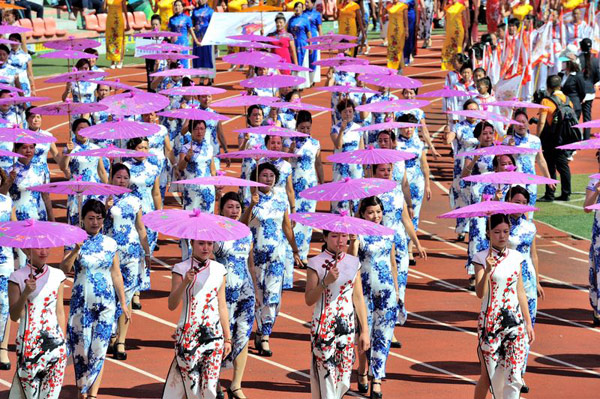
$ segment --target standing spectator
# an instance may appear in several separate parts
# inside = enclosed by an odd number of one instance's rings
[[[445,41],[442,48],[442,70],[451,70],[454,57],[458,54],[462,53],[463,48],[465,45],[465,31],[468,26],[468,22],[469,18],[466,6],[464,5],[463,0],[449,0],[448,3],[444,9],[445,13],[445,25],[446,29],[445,34]]]
[[[200,46],[199,44],[207,30],[214,12],[214,10],[207,4],[207,0],[199,0],[198,7],[193,10],[191,16],[194,29],[198,44],[194,43],[193,54],[199,57],[192,61],[194,68],[201,68],[211,70],[207,77],[209,86],[213,84],[216,73],[216,69],[215,50],[214,46]]]
[[[155,92],[155,90],[151,88],[151,86],[153,79],[150,74],[154,73],[156,68],[157,63],[155,60],[147,59],[145,61],[146,70],[147,84],[147,92]],[[151,17],[151,28],[154,32],[160,30],[161,26],[161,16],[156,14]]]
[[[320,12],[315,9],[315,0],[306,0],[306,7],[304,14],[308,19],[310,23],[311,36],[314,37],[322,35],[322,17]],[[309,56],[309,67],[311,68],[310,77],[310,81],[312,85],[319,82],[321,78],[320,66],[313,64],[320,59],[320,51],[316,50],[314,51],[310,51]]]
[[[155,0],[153,7],[153,11],[159,15],[161,20],[161,30],[164,31],[168,30],[169,20],[173,16],[174,12],[173,10],[174,6],[174,0]]]
[[[182,35],[175,39],[175,44],[181,45],[189,47],[189,33],[192,36],[193,42],[197,47],[201,44],[196,37],[191,18],[183,13],[184,9],[183,0],[176,0],[173,4],[173,9],[174,15],[169,19],[168,26],[168,31],[179,33]],[[186,69],[189,65],[188,60],[181,60],[180,62]],[[182,54],[188,54],[189,50],[183,50]]]
[[[120,69],[122,68],[125,49],[125,30],[130,31],[130,26],[126,17],[127,13],[127,0],[105,0],[103,8],[107,11],[106,32],[106,56],[107,60],[111,61],[111,69],[115,69],[115,66]]]
[[[425,0],[420,3],[419,16],[419,32],[418,34],[420,38],[424,40],[422,48],[426,49],[427,48],[431,47],[432,44],[431,35],[433,23],[434,9],[436,4],[436,0]]]
[[[584,38],[580,43],[581,54],[579,56],[579,62],[582,70],[585,87],[585,96],[582,105],[583,122],[586,122],[592,120],[592,106],[595,96],[596,88],[600,83],[600,67],[598,58],[592,55],[591,51],[592,47],[592,40],[589,38]],[[586,128],[584,131],[584,139],[590,139],[590,128]]]

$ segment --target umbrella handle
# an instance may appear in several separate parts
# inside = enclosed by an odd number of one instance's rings
[[[78,208],[79,222],[80,227],[84,228],[83,227],[82,212],[82,195],[83,194],[79,193],[77,195]]]

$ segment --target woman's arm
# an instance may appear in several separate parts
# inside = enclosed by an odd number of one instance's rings
[[[532,261],[536,276],[536,281],[537,285],[536,287],[538,296],[545,300],[545,293],[541,285],[540,281],[541,279],[539,269],[539,262],[537,252],[537,248],[536,239],[534,235],[531,247],[530,252],[531,250],[531,255]]]
[[[485,269],[483,265],[477,263],[473,263],[475,267],[475,274],[476,284],[475,289],[477,297],[481,299],[487,294],[489,289],[488,285],[489,275],[491,267],[485,267]],[[486,262],[488,261],[486,258]]]
[[[240,222],[249,225],[250,221],[252,220],[254,207],[258,204],[259,200],[259,196],[257,188],[253,187],[252,189],[251,187],[251,199],[250,204],[244,211],[241,217],[240,218]]]
[[[396,250],[395,245],[392,245],[392,249],[390,257],[391,274],[392,274],[393,281],[397,296],[397,300],[398,298],[399,291],[398,280],[398,271],[396,259]]]
[[[217,297],[218,301],[218,305],[219,317],[223,332],[223,336],[225,344],[229,343],[228,351],[231,352],[231,333],[229,321],[229,316],[227,307],[227,303],[225,293],[226,282],[226,278],[224,275],[223,281],[219,289]],[[225,357],[229,354],[226,350],[222,357]]]
[[[297,264],[303,264],[299,256],[299,251],[296,242],[292,226],[288,214],[287,209],[283,219],[282,226],[283,232],[291,247],[293,252],[294,259]]]
[[[162,201],[162,199],[160,191],[160,176],[158,176],[155,180],[152,190],[152,195],[153,201],[155,208],[155,210],[161,210],[163,206]]]
[[[97,169],[99,177],[102,183],[107,184],[108,184],[108,176],[104,166],[104,161],[103,163],[102,159],[99,159]]]
[[[116,253],[113,259],[113,263],[111,269],[111,276],[112,282],[120,303],[124,311],[127,309],[126,299],[124,291],[124,285],[120,267],[119,258]]]
[[[535,339],[535,334],[532,325],[530,313],[529,314],[528,302],[524,288],[521,274],[520,273],[517,285],[517,291],[519,303],[525,322],[525,326],[526,330],[529,340],[529,344],[533,343]]]
[[[355,285],[353,289],[353,301],[356,317],[358,320],[360,328],[359,343],[359,351],[364,352],[368,350],[370,346],[370,334],[367,319],[367,312],[365,302],[363,295],[362,283],[360,275],[359,273],[354,280]]]
[[[176,164],[176,159],[171,141],[169,135],[165,135],[165,155],[169,160],[171,162],[171,166]]]
[[[430,134],[425,118],[422,118],[420,122],[421,124],[423,136],[424,139],[427,144],[427,146],[431,149],[434,159],[437,159],[440,155],[440,153],[436,150],[432,140]]]
[[[413,224],[406,206],[402,209],[402,222],[404,226],[408,236],[415,245],[419,253],[419,256],[424,259],[427,259],[427,255],[425,249],[422,247],[414,228]]]
[[[63,332],[63,334],[66,338],[67,330],[67,325],[65,315],[64,302],[63,297],[64,299],[64,281],[59,286],[57,294],[56,313],[58,322],[61,329]]]
[[[479,157],[475,156],[472,160],[465,159],[465,166],[461,174],[461,178],[465,177],[470,176],[477,161]]]
[[[319,299],[323,293],[325,289],[323,285],[319,280],[317,273],[313,269],[307,268],[307,277],[305,289],[305,303],[309,306],[313,306]]]
[[[66,252],[64,257],[62,261],[58,267],[66,274],[71,272],[73,265],[79,254],[82,244],[83,243],[76,243],[73,250]]]
[[[323,166],[321,158],[321,154],[320,150],[319,150],[316,155],[315,162],[315,168],[317,176],[318,184],[323,184],[324,182],[324,173]]]
[[[25,292],[21,293],[20,288],[16,283],[9,281],[8,285],[9,305],[9,311],[10,317],[12,321],[17,322],[21,318],[25,311],[25,305],[26,305],[28,296],[30,292],[26,285],[25,290],[29,291],[26,295]]]
[[[292,178],[291,174],[289,175],[287,179],[286,184],[286,194],[287,192],[290,208],[291,213],[295,213],[295,192],[293,187]]]
[[[289,42],[289,50],[291,55],[292,61],[293,64],[299,65],[298,63],[298,59],[296,51],[295,43],[293,37]]]
[[[412,198],[410,189],[410,185],[408,181],[406,173],[403,174],[402,183],[402,189],[406,205],[407,210],[408,209],[409,216],[412,220],[413,214],[413,209]]]
[[[342,120],[340,128],[338,132],[339,133],[331,133],[330,136],[332,140],[335,149],[340,150],[342,149],[343,143],[343,139],[344,131],[349,123],[346,121]]]
[[[425,185],[424,190],[425,188],[425,196],[428,202],[431,198],[430,176],[430,171],[427,159],[427,156],[426,151],[423,151],[421,158],[421,168],[424,175]]]
[[[145,253],[145,257],[148,259],[151,253],[148,241],[147,231],[144,224],[142,220],[143,212],[139,209],[136,215],[136,220],[135,225],[140,241]]]
[[[182,276],[176,273],[172,273],[172,284],[171,291],[168,298],[168,309],[172,311],[176,309],[181,301],[184,293],[189,284],[190,284],[194,281],[196,272],[191,268],[185,273],[185,276]]]
[[[585,213],[589,213],[593,211],[591,210],[585,209],[585,208],[594,204],[597,203],[599,192],[600,194],[600,181],[595,184],[595,185],[593,190],[587,189],[586,191],[586,195],[585,200],[583,205],[584,211]]]
[[[67,100],[67,99],[71,93],[72,88],[71,83],[67,83],[65,87],[65,88],[64,92],[63,92],[61,97],[63,102]]]
[[[28,61],[27,66],[27,74],[30,84],[31,95],[36,97],[35,80],[32,68],[32,61]]]

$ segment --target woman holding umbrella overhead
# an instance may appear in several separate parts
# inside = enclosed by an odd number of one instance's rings
[[[232,344],[225,293],[227,269],[223,264],[210,260],[214,247],[211,241],[192,240],[192,257],[173,266],[171,291],[168,298],[168,307],[172,312],[183,302],[183,306],[175,334],[175,357],[171,365],[163,391],[162,399],[181,398],[216,398],[217,388],[222,359],[227,357],[232,349]]]
[[[131,313],[131,305],[134,294],[140,291],[140,287],[144,273],[144,268],[150,268],[151,261],[146,229],[142,221],[142,202],[131,192],[109,197],[106,202],[107,216],[104,228],[105,234],[115,240],[117,247],[117,252],[124,288],[126,303]],[[129,319],[126,314],[120,314],[118,318],[117,334],[114,341],[113,351],[114,357],[118,360],[126,360],[125,342],[129,325]],[[130,171],[123,163],[117,163],[112,166],[111,173],[111,184],[120,187],[128,188],[130,184]]]
[[[38,143],[35,147],[35,154],[32,161],[36,166],[38,172],[44,174],[46,182],[50,182],[50,173],[48,165],[48,154],[52,156],[56,163],[60,165],[61,155],[58,150],[55,143]],[[28,129],[33,131],[47,134],[48,136],[52,136],[51,132],[46,131],[41,128],[42,124],[42,115],[31,112],[33,107],[29,107],[25,112],[25,116]]]
[[[65,255],[60,265],[62,272],[69,273],[74,267],[75,277],[71,296],[69,321],[67,331],[69,352],[73,357],[74,368],[79,398],[96,398],[101,381],[103,367],[114,325],[118,305],[127,319],[131,318],[125,295],[116,244],[115,240],[101,233],[106,215],[105,206],[98,200],[90,199],[83,205],[82,212],[83,227],[89,237],[87,240],[74,246],[65,247]]]
[[[494,397],[501,398],[519,398],[522,384],[522,370],[525,364],[525,360],[527,343],[531,344],[535,337],[531,321],[521,273],[524,258],[519,252],[508,247],[510,227],[508,215],[495,214],[490,216],[487,232],[490,239],[490,248],[476,253],[473,260],[476,272],[476,295],[483,300],[478,322],[478,350],[481,366],[481,376],[475,389],[475,398],[485,398],[491,386]]]
[[[130,31],[130,26],[127,17],[127,0],[104,0],[103,9],[107,12],[106,29],[106,56],[107,60],[111,61],[111,69],[118,68],[122,68],[125,51],[125,31]]]
[[[28,258],[27,266],[13,272],[9,278],[10,315],[12,320],[16,322],[20,320],[16,341],[18,362],[17,370],[9,393],[9,397],[58,399],[64,379],[64,373],[67,363],[67,351],[65,339],[66,324],[63,297],[65,274],[59,269],[46,265],[50,250],[46,248],[24,249]]]
[[[74,103],[91,103],[95,101],[95,91],[98,84],[85,81],[78,81],[75,83],[68,82],[62,95],[62,100],[66,101],[70,96]],[[80,59],[75,65],[76,71],[91,71],[91,66],[88,59]]]
[[[238,240],[218,242],[214,244],[214,252],[216,261],[224,265],[227,271],[225,294],[227,304],[232,343],[232,350],[230,356],[224,357],[222,367],[230,369],[233,364],[233,375],[230,386],[227,390],[230,399],[240,399],[245,397],[241,387],[248,354],[248,344],[255,318],[255,309],[256,275],[253,257],[252,234]],[[243,211],[242,201],[237,193],[229,192],[220,197],[220,215],[239,221]]]
[[[288,204],[285,198],[275,192],[274,188],[279,178],[279,171],[272,163],[262,163],[250,174],[250,179],[267,185],[258,189],[253,189],[250,205],[245,211],[241,220],[250,227],[253,235],[254,247],[253,253],[256,273],[256,282],[257,288],[256,295],[257,307],[256,311],[257,331],[255,335],[255,344],[260,356],[271,357],[272,353],[269,346],[269,339],[280,308],[285,266],[285,247],[280,244],[286,239],[292,248],[295,263],[299,265],[301,262],[288,215]]]
[[[349,236],[345,233],[330,232],[324,229],[325,247],[322,253],[310,259],[308,263],[305,293],[305,301],[308,306],[314,306],[311,327],[311,352],[312,356],[310,376],[312,397],[316,399],[341,399],[349,389],[355,348],[355,334],[359,331],[358,346],[359,352],[366,352],[370,346],[370,337],[362,285],[358,272],[361,266],[358,258],[347,253]],[[358,326],[354,325],[358,319]]]

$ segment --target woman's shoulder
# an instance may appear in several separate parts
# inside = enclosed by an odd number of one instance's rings
[[[182,276],[186,275],[185,274],[189,269],[191,265],[191,258],[184,261],[178,263],[174,265],[172,269],[172,273],[178,274]]]

